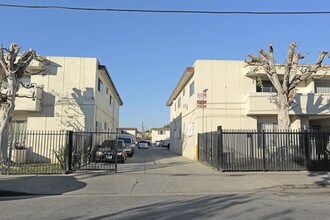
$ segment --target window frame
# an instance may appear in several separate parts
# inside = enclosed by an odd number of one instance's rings
[[[98,78],[98,90],[102,95],[103,93],[103,83],[101,79],[100,78],[99,76]]]
[[[189,92],[190,98],[193,94],[194,96],[194,81],[190,84],[189,88]]]

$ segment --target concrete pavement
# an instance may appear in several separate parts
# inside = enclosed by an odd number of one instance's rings
[[[153,160],[146,160],[144,162],[120,164],[118,173],[101,171],[97,172],[78,172],[67,175],[45,175],[23,176],[0,176],[0,196],[17,195],[60,195],[64,194],[77,195],[94,195],[101,194],[124,195],[135,195],[174,194],[178,195],[193,194],[241,193],[253,192],[263,190],[318,189],[323,189],[330,190],[330,173],[324,172],[308,172],[304,171],[296,172],[229,172],[222,173],[196,161],[192,161],[180,156],[175,155],[168,151],[162,150],[164,157]]]

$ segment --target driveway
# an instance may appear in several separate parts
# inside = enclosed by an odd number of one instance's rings
[[[11,192],[11,196],[5,194],[0,197],[0,205],[1,219],[143,219],[301,219],[328,219],[330,212],[328,208],[330,203],[329,188],[323,186],[330,181],[327,173],[290,172],[250,173],[221,173],[196,161],[192,161],[172,153],[166,149],[152,147],[146,150],[137,150],[133,158],[128,158],[127,163],[118,165],[118,173],[102,171],[77,172],[70,175],[35,176],[0,176],[0,191]]]

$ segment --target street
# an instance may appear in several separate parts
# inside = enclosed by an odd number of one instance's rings
[[[164,148],[150,147],[146,150],[136,149],[134,157],[128,159],[125,164],[118,164],[118,173],[98,171],[88,172],[80,172],[69,175],[35,176],[31,177],[23,176],[1,176],[0,189],[13,189],[14,182],[19,192],[24,192],[29,194],[8,197],[4,196],[0,197],[0,205],[1,219],[143,219],[329,219],[330,211],[330,187],[314,187],[318,184],[328,183],[327,175],[320,173],[292,172],[276,173],[221,173],[198,162],[189,160],[174,154]]]

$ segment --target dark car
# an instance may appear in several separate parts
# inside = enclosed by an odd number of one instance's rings
[[[118,142],[115,140],[105,140],[97,149],[95,158],[96,162],[115,162],[116,156],[116,151],[115,147],[117,142],[117,161],[123,163],[125,163],[126,158],[127,160],[127,155],[125,145],[123,141],[122,140],[118,140]]]

